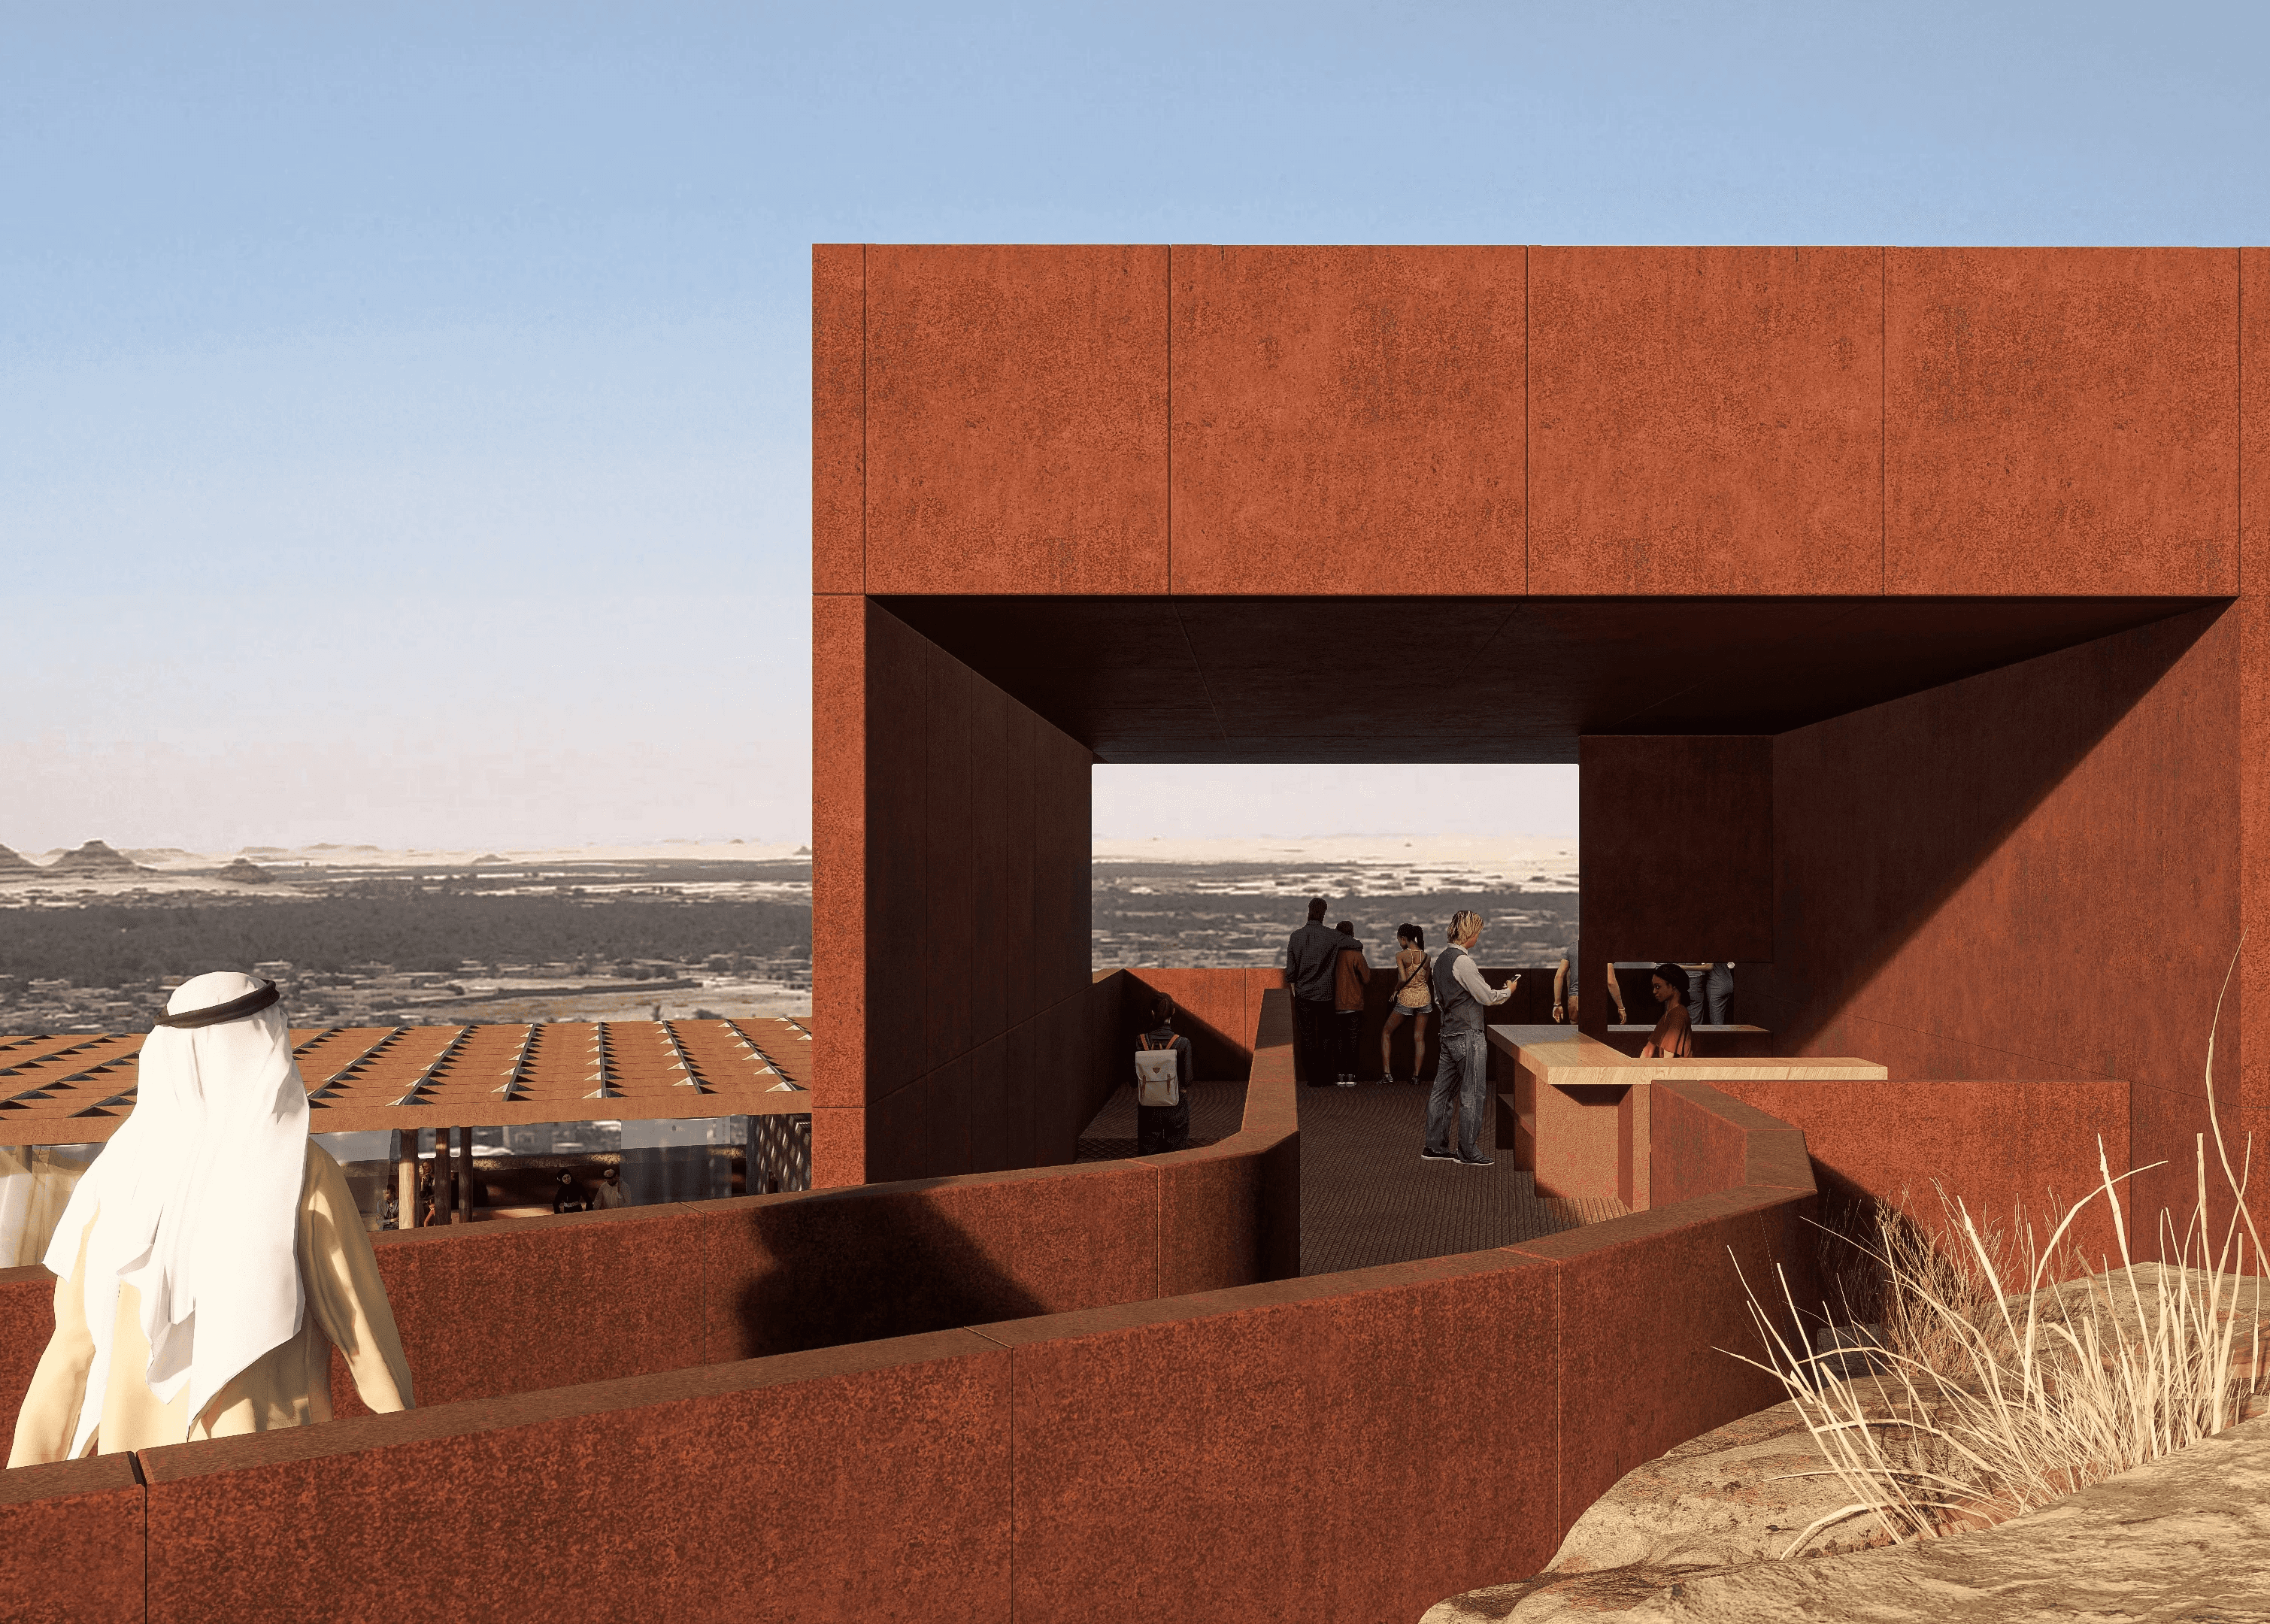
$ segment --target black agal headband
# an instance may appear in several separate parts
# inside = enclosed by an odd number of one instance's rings
[[[156,1025],[174,1028],[199,1028],[243,1019],[275,1005],[281,997],[274,981],[263,979],[258,989],[225,1004],[157,1018]]]

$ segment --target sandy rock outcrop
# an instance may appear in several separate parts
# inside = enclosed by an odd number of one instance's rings
[[[229,882],[255,885],[273,883],[275,877],[272,873],[240,856],[218,871],[216,878]]]
[[[2050,1617],[2270,1624],[2270,1417],[2258,1419],[2000,1525],[1947,1539],[1850,1552],[1866,1531],[1858,1519],[1844,1526],[1843,1554],[1777,1561],[1791,1538],[1769,1524],[1819,1503],[1817,1516],[1838,1502],[1834,1479],[1747,1481],[1753,1470],[1782,1471],[1784,1453],[1819,1465],[1802,1433],[1775,1432],[1787,1405],[1725,1427],[1628,1474],[1574,1527],[1551,1568],[1530,1580],[1456,1597],[1428,1611],[1422,1624],[1593,1620],[1604,1614],[1702,1624],[1779,1624],[1835,1619],[1865,1624],[2007,1624]]]
[[[15,877],[41,872],[38,865],[5,846],[0,846],[0,876]]]
[[[100,878],[152,872],[100,840],[90,840],[75,850],[64,852],[41,871],[50,876],[78,876]]]

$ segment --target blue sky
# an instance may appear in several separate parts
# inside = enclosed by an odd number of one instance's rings
[[[808,829],[808,264],[812,241],[1681,241],[2227,244],[2270,239],[2262,8],[1680,4],[917,8],[37,6],[0,3],[0,842],[28,850],[91,838],[210,849],[319,840],[460,845],[693,837],[805,838]],[[1415,826],[1403,774],[1339,797],[1349,830],[1573,833],[1573,775],[1508,773]],[[1221,781],[1220,834],[1296,833],[1268,809],[1310,802],[1299,768]],[[1192,798],[1188,782],[1102,775],[1098,828],[1139,834]]]

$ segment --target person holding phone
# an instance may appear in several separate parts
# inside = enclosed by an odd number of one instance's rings
[[[1433,978],[1441,1007],[1436,1075],[1428,1098],[1422,1160],[1456,1160],[1469,1167],[1494,1166],[1494,1159],[1480,1153],[1479,1141],[1481,1116],[1487,1100],[1485,1008],[1503,1005],[1512,995],[1513,987],[1489,988],[1471,953],[1485,924],[1481,916],[1472,910],[1458,910],[1450,920],[1450,943],[1434,963]],[[1453,1101],[1459,1119],[1458,1150],[1450,1149],[1450,1136]]]

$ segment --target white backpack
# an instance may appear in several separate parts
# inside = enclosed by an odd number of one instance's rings
[[[1147,1034],[1141,1038],[1142,1047],[1134,1057],[1137,1074],[1137,1104],[1143,1107],[1172,1107],[1180,1101],[1178,1057],[1170,1039],[1161,1047],[1154,1047]]]

